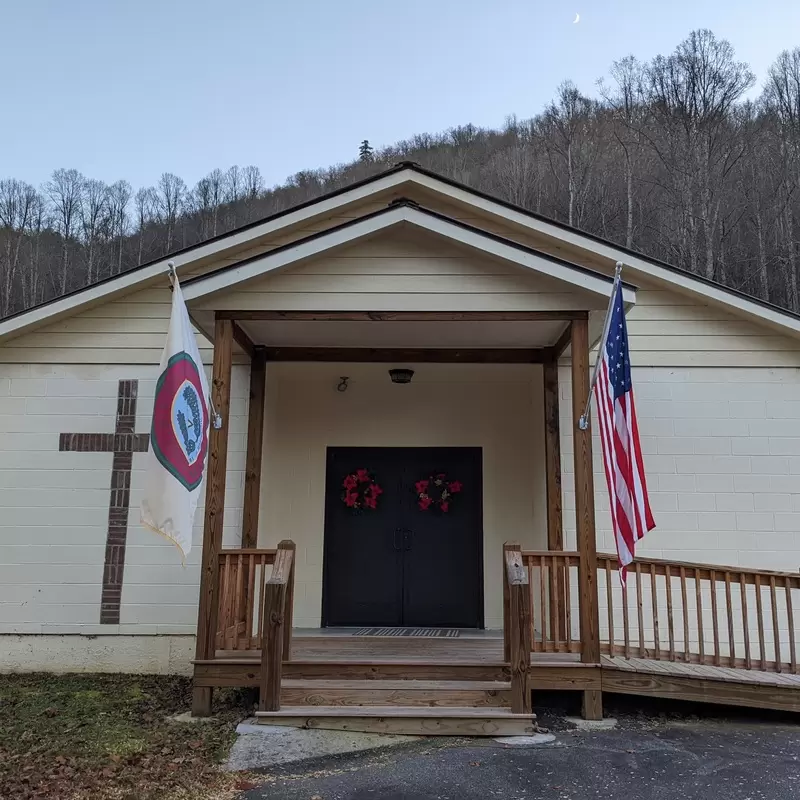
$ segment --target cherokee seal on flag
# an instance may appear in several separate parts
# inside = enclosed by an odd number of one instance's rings
[[[208,442],[208,423],[209,417],[199,371],[196,363],[187,352],[183,351],[170,357],[156,385],[153,418],[150,441],[156,458],[188,491],[194,490],[202,481],[205,458]]]
[[[203,483],[208,444],[210,418],[208,385],[192,327],[178,281],[175,276],[167,342],[161,358],[160,373],[156,385],[145,481],[145,491],[141,505],[141,520],[143,524],[172,541],[185,557],[191,549],[193,521]]]

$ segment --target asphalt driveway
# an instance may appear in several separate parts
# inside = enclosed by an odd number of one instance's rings
[[[800,721],[761,722],[750,717],[640,717],[622,717],[616,731],[577,732],[557,719],[552,726],[557,738],[554,744],[525,749],[503,747],[492,740],[424,740],[412,745],[368,754],[306,762],[265,776],[267,783],[244,794],[247,800],[485,800],[489,798],[560,800],[566,798],[622,798],[636,800],[800,800]]]

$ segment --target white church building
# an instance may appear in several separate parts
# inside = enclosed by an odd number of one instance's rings
[[[258,684],[253,668],[262,630],[258,599],[279,541],[292,540],[294,553],[289,615],[298,648],[369,629],[449,629],[464,643],[509,626],[503,543],[518,542],[526,569],[531,618],[529,685],[596,691],[629,691],[691,697],[687,669],[735,670],[743,687],[757,672],[777,698],[776,682],[796,690],[800,605],[800,316],[511,205],[405,162],[379,175],[0,321],[0,670],[195,672],[200,714],[214,685]],[[175,548],[139,524],[139,507],[158,367],[171,309],[167,260],[176,266],[224,427],[212,435],[206,500],[196,515],[194,546],[184,567]],[[625,595],[620,589],[598,436],[577,427],[617,263],[621,261],[639,426],[655,527],[640,544]],[[374,507],[353,513],[341,486],[361,469],[382,489]],[[440,475],[457,488],[448,507],[420,508],[418,483]],[[654,687],[665,664],[686,667],[670,689]],[[800,710],[798,693],[772,704]],[[392,645],[416,647],[413,634]]]

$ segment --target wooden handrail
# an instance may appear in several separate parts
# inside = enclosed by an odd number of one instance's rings
[[[620,568],[615,554],[597,554],[598,584],[605,581],[605,597],[600,599],[605,608],[608,631],[600,646],[604,653],[632,658],[642,658],[776,672],[798,672],[800,634],[795,630],[794,609],[800,597],[800,574],[732,566],[724,566],[638,557],[629,567],[627,585],[624,590],[611,576]],[[621,641],[618,635],[619,605],[622,610]]]
[[[528,674],[531,656],[531,611],[528,572],[524,564],[521,551],[504,547],[504,584],[508,589],[508,636],[511,677],[511,708],[513,713],[531,713],[532,701],[528,683]]]
[[[260,698],[260,711],[280,711],[280,696],[283,653],[290,657],[291,639],[291,616],[293,581],[295,546],[293,542],[286,540],[280,543],[275,556],[272,573],[264,588],[263,607],[264,624],[261,645]],[[287,605],[290,612],[287,618]]]
[[[629,569],[635,570],[635,564],[639,563],[642,567],[654,565],[658,575],[665,575],[668,566],[673,575],[682,567],[688,570],[697,571],[703,580],[709,579],[712,572],[722,575],[726,572],[733,574],[747,576],[749,586],[754,584],[756,575],[768,584],[770,578],[774,578],[778,581],[790,580],[793,588],[800,588],[800,572],[790,572],[767,570],[735,566],[715,565],[704,563],[687,562],[645,557],[635,558],[634,564]],[[597,562],[611,561],[613,568],[618,569],[618,558],[616,554],[606,553],[597,553]]]
[[[571,559],[577,559],[581,555],[576,551],[533,551],[523,550],[522,554],[524,558],[530,558],[537,559],[541,557],[567,557]]]

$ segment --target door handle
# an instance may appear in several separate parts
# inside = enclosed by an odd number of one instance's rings
[[[413,531],[409,529],[404,529],[404,547],[405,551],[410,551],[412,548],[412,541]]]
[[[404,529],[400,528],[396,528],[394,531],[393,543],[393,547],[395,551],[401,551],[403,548],[401,539],[398,537],[403,533]]]

